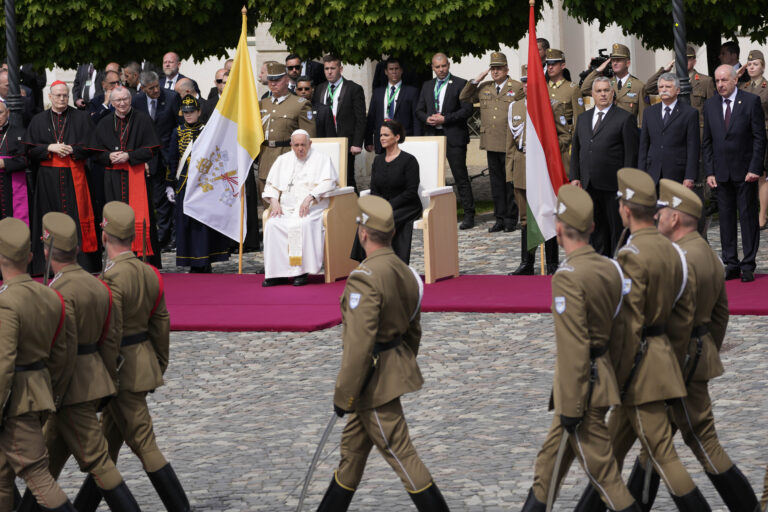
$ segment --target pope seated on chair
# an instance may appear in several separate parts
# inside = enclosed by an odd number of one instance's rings
[[[328,156],[317,150],[312,150],[310,136],[305,130],[299,129],[291,134],[291,152],[281,155],[271,167],[262,197],[270,203],[271,213],[265,225],[263,238],[264,244],[265,278],[263,287],[288,283],[293,279],[293,286],[306,285],[308,273],[318,273],[323,265],[324,241],[323,210],[328,207],[329,200],[322,196],[338,187],[338,173]]]

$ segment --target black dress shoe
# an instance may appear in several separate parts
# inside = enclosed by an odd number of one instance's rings
[[[752,271],[748,270],[743,270],[741,274],[741,281],[744,282],[751,282],[755,280],[754,275]]]
[[[504,230],[504,226],[502,222],[497,221],[493,226],[488,229],[488,233],[500,232]]]
[[[459,228],[459,229],[464,230],[473,228],[475,225],[474,216],[469,215],[465,215],[462,222],[460,223]]]
[[[513,232],[518,229],[517,223],[513,225],[508,225],[504,226],[504,232]]]
[[[269,287],[287,284],[290,282],[290,278],[269,278],[264,280],[262,283],[262,287]]]
[[[736,268],[731,268],[733,269],[727,269],[725,275],[725,279],[728,280],[738,279],[741,275],[741,273],[740,269]]]
[[[307,284],[308,282],[308,275],[307,273],[297,276],[293,279],[293,286],[303,286]]]

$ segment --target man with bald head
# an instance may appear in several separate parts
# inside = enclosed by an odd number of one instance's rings
[[[34,100],[31,89],[20,84],[20,91],[23,103],[23,109],[21,113],[21,121],[23,126],[27,127],[35,113],[35,107]],[[6,102],[9,94],[9,77],[6,64],[4,66],[0,71],[0,101]]]
[[[186,76],[179,72],[180,60],[179,56],[174,52],[168,52],[163,57],[163,63],[162,67],[163,71],[163,76],[160,78],[159,83],[160,87],[164,89],[175,90],[177,82]],[[196,82],[193,81],[195,90],[198,94],[200,92]]]
[[[209,102],[203,99],[201,95],[196,91],[194,81],[189,78],[185,77],[178,80],[174,91],[182,98],[186,97],[188,94],[196,98],[200,106],[200,110],[201,114],[200,119],[203,123],[207,122],[212,112],[215,107],[215,103]],[[181,126],[184,122],[184,118],[180,108],[178,112],[178,122]]]
[[[120,84],[120,78],[118,72],[114,70],[107,70],[103,76],[102,83],[103,93],[96,96],[87,104],[87,111],[95,124],[112,111],[112,107],[110,99],[111,91]]]
[[[224,87],[228,79],[229,71],[223,68],[216,71],[215,78],[215,84],[210,90],[207,99],[209,101],[217,102],[223,92]]]
[[[726,268],[726,279],[736,279],[740,277],[743,282],[753,282],[759,238],[758,211],[758,181],[762,173],[766,147],[765,116],[758,96],[737,88],[737,73],[732,64],[723,64],[715,70],[715,83],[717,94],[707,100],[704,106],[704,123],[702,145],[702,158],[708,186],[716,192],[720,213],[720,230],[723,262]],[[739,261],[737,245],[737,211],[741,229],[743,258]]]

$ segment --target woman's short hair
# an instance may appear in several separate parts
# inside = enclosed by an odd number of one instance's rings
[[[391,119],[387,119],[382,123],[382,127],[387,127],[395,136],[399,136],[399,143],[404,142],[406,137],[405,130],[401,123],[395,120]]]

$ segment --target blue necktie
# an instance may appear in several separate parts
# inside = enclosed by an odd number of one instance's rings
[[[395,103],[395,86],[391,86],[390,95],[390,101],[388,105],[387,115],[389,119],[393,119],[394,117]]]

